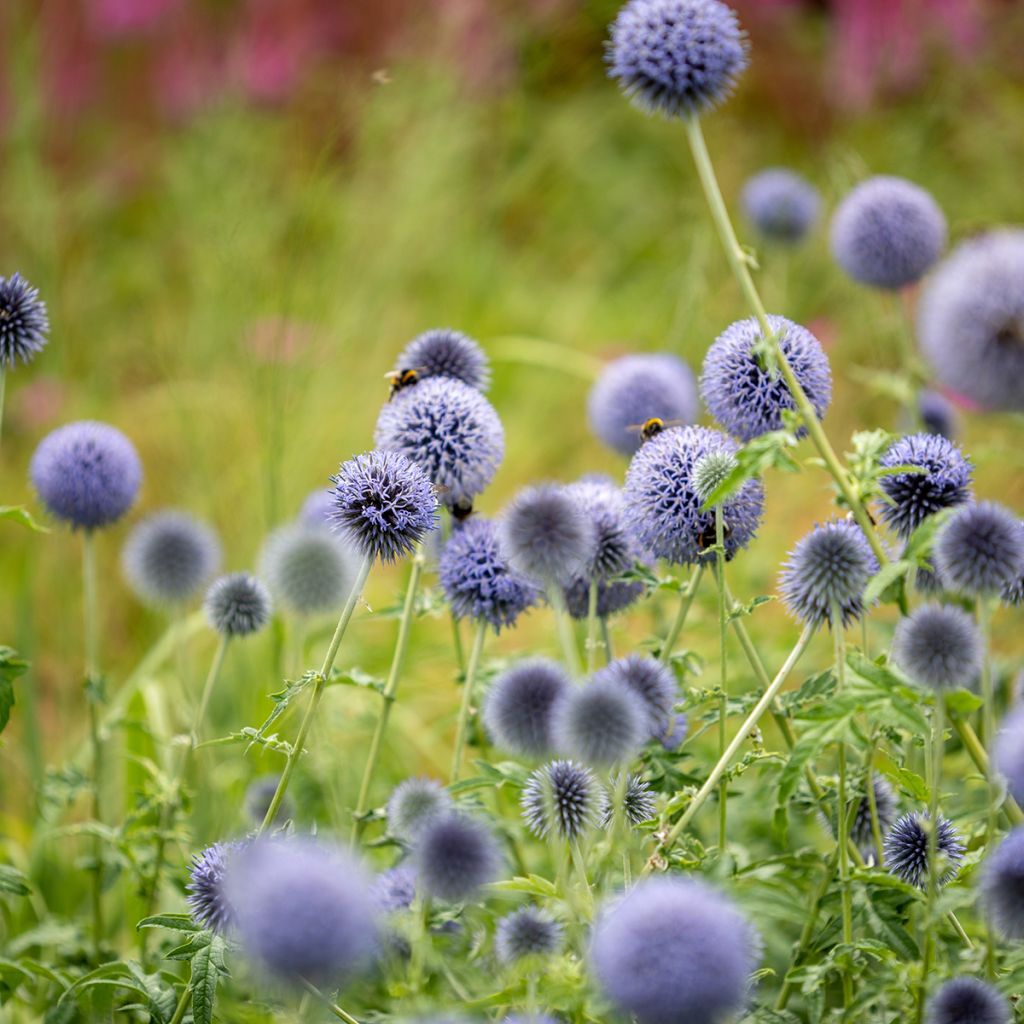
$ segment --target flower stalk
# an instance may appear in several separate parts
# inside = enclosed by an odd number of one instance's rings
[[[464,749],[467,737],[470,712],[475,684],[486,638],[487,622],[482,618],[477,624],[466,670],[460,707],[455,745],[450,776],[451,782],[457,781],[460,773]]]

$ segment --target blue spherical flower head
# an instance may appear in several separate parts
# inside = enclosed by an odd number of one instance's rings
[[[222,552],[216,536],[210,528],[187,514],[171,510],[166,510],[152,515],[137,525],[129,536],[122,550],[122,570],[129,585],[142,601],[154,605],[179,605],[190,600],[217,569]]]
[[[930,1001],[927,1009],[926,1024],[1011,1024],[1013,1010],[1008,1001],[994,986],[975,977],[963,976],[945,982]]]
[[[768,241],[794,245],[804,239],[817,221],[821,206],[820,196],[816,188],[802,176],[786,168],[769,168],[759,172],[748,179],[742,189],[741,202],[745,215],[758,232]]]
[[[1001,725],[995,741],[993,754],[995,767],[1007,782],[1008,790],[1018,803],[1024,800],[1024,708],[1018,707],[1007,715]]]
[[[863,284],[886,289],[896,290],[919,281],[940,256],[946,241],[946,221],[941,209],[927,191],[904,179],[888,176],[875,176],[859,184],[841,202],[834,214],[831,229],[831,245],[834,258],[850,277]]]
[[[244,951],[262,968],[280,980],[297,983],[306,978],[316,984],[342,985],[370,964],[377,947],[377,917],[370,895],[370,882],[359,864],[347,853],[304,838],[256,840],[232,855],[225,878],[226,892],[235,911],[238,938]]]
[[[239,572],[216,579],[208,589],[204,601],[204,609],[209,626],[225,637],[243,637],[260,631],[269,620],[272,605],[269,592],[257,578],[245,572]]]
[[[603,816],[606,808],[606,796],[593,773],[588,768],[569,760],[555,760],[532,772],[522,792],[521,805],[526,824],[535,835],[542,838],[552,832],[561,839],[571,842],[596,825]]]
[[[497,633],[504,627],[512,627],[521,614],[537,602],[541,595],[535,585],[523,575],[512,568],[499,543],[497,527],[493,521],[474,516],[456,529],[442,550],[439,562],[439,578],[453,615],[458,619],[467,617],[477,622],[488,622]]]
[[[629,775],[626,781],[626,785],[619,808],[624,819],[628,824],[635,825],[651,820],[655,816],[656,806],[655,798],[649,784],[636,775]],[[621,780],[619,776],[612,776],[606,798],[606,807],[601,822],[602,829],[613,823],[615,814],[617,793]]]
[[[625,356],[607,363],[588,395],[588,417],[591,429],[602,442],[614,450],[629,456],[641,445],[641,428],[649,419],[659,419],[669,424],[692,423],[698,416],[698,401],[696,383],[692,372],[685,362],[672,354],[658,353]]]
[[[1005,587],[1014,583],[1024,570],[1024,532],[1020,527],[1020,521],[1008,510],[992,501],[961,507],[940,529],[934,544],[934,561],[942,584],[948,589],[975,596],[997,594]]]
[[[509,964],[528,958],[549,956],[557,951],[562,943],[563,928],[546,913],[532,906],[526,906],[505,916],[497,922],[495,937],[495,950],[501,963]]]
[[[684,712],[677,712],[669,716],[663,726],[658,732],[655,737],[665,750],[670,751],[678,750],[686,738],[688,731],[688,718]]]
[[[988,857],[983,869],[981,888],[985,910],[1004,937],[1011,940],[1024,940],[1024,826],[1018,826],[1011,831]]]
[[[257,826],[261,825],[266,816],[280,781],[280,775],[268,774],[253,780],[246,789],[244,800],[245,811],[250,821]],[[294,808],[286,794],[279,804],[274,820],[275,825],[294,818]]]
[[[380,913],[393,913],[410,908],[416,895],[416,875],[414,870],[405,864],[383,872],[375,878],[371,886],[370,896],[374,906]]]
[[[922,350],[941,384],[986,409],[1024,411],[1024,230],[1020,228],[995,232],[961,243],[925,283],[918,308],[918,333]]]
[[[784,601],[792,614],[806,624],[817,627],[826,622],[832,627],[834,610],[838,608],[842,623],[846,625],[860,617],[864,612],[863,595],[869,579],[879,570],[878,562],[859,526],[849,520],[833,520],[817,526],[797,544],[784,565],[780,580],[780,587]]]
[[[400,452],[371,451],[343,463],[333,481],[335,485],[331,515],[331,523],[340,536],[364,557],[391,563],[411,553],[420,542],[437,524],[437,499],[430,481],[423,469]]]
[[[874,841],[871,814],[870,800],[865,796],[858,803],[849,820],[849,836],[861,852],[870,855],[874,854]],[[886,832],[894,822],[897,816],[897,803],[895,793],[884,777],[876,774],[872,776],[873,795],[879,828],[882,833]]]
[[[719,1024],[741,1009],[746,999],[749,977],[756,965],[758,943],[752,927],[730,901],[703,883],[678,877],[647,878],[606,909],[597,922],[592,941],[591,960],[597,979],[608,998],[624,1014],[632,1014],[640,1024]]]
[[[331,611],[341,606],[351,592],[357,570],[354,556],[342,541],[321,526],[311,526],[295,523],[278,528],[267,539],[261,557],[261,570],[280,606],[295,615],[304,616]]]
[[[397,786],[389,799],[386,810],[388,829],[391,834],[410,843],[416,840],[431,821],[449,814],[453,806],[450,794],[439,782],[426,778],[408,778]]]
[[[886,866],[890,872],[909,885],[922,889],[927,885],[929,868],[929,818],[926,812],[921,814],[911,812],[903,815],[895,822],[885,837],[883,847]],[[938,822],[936,839],[938,858],[939,885],[944,885],[954,878],[966,848],[951,822],[940,816]]]
[[[632,460],[627,474],[624,491],[627,513],[632,517],[639,542],[656,556],[677,564],[710,564],[715,554],[706,550],[715,543],[715,514],[701,511],[703,502],[695,486],[694,469],[709,454],[723,452],[734,455],[738,449],[736,443],[724,434],[708,428],[694,426],[666,430],[644,443]],[[760,523],[763,512],[764,490],[759,480],[748,480],[723,505],[726,556],[729,560],[750,543]]]
[[[756,317],[732,323],[710,347],[704,361],[700,384],[703,401],[720,426],[744,441],[783,427],[783,410],[795,410],[795,403],[785,380],[780,373],[773,374],[761,365],[751,349],[763,335]],[[793,371],[820,419],[829,407],[832,391],[830,367],[826,356],[817,339],[806,329],[782,317],[769,315],[768,322]]]
[[[133,445],[123,433],[109,425],[92,421],[80,421],[58,428],[46,436],[35,450],[30,465],[30,475],[37,493],[51,515],[75,528],[90,530],[109,525],[122,517],[135,500],[142,478],[141,465]]]
[[[8,278],[0,277],[0,372],[12,369],[18,361],[26,365],[44,348],[48,340],[49,322],[45,303],[39,297],[38,289],[34,288],[17,273]]]
[[[573,687],[555,709],[553,725],[558,750],[598,768],[630,761],[638,752],[649,735],[650,724],[648,710],[640,696],[616,677],[595,677],[583,687]]]
[[[427,330],[418,335],[405,347],[396,360],[395,370],[399,373],[405,370],[414,370],[420,380],[430,377],[446,377],[458,380],[480,391],[486,391],[490,378],[490,372],[487,358],[477,341],[460,332],[449,328]]]
[[[415,854],[418,877],[423,890],[432,896],[448,902],[462,902],[472,897],[480,887],[494,880],[500,870],[501,858],[495,839],[485,826],[463,815],[451,814],[430,821],[419,836]]]
[[[883,475],[880,479],[881,488],[889,501],[881,506],[882,518],[904,538],[908,538],[926,517],[942,509],[962,504],[970,499],[972,466],[955,444],[943,437],[928,432],[901,437],[890,446],[880,460],[882,469],[892,469],[902,466],[915,467],[919,472],[908,471]]]
[[[554,747],[553,721],[556,707],[570,691],[572,683],[565,672],[556,662],[546,659],[530,659],[507,669],[494,680],[484,700],[482,715],[485,726],[495,745],[502,749],[525,757],[539,757],[550,753]]]
[[[920,392],[918,400],[918,413],[923,425],[925,432],[943,437],[951,441],[956,436],[958,425],[958,416],[952,403],[940,392],[929,389],[925,389]]]
[[[623,686],[637,695],[643,704],[645,712],[647,735],[653,737],[659,736],[668,726],[671,712],[677,696],[677,685],[674,673],[665,665],[651,657],[633,654],[613,661],[595,674],[594,682],[611,680],[615,686]]]
[[[400,452],[420,466],[438,489],[443,503],[450,507],[471,503],[490,483],[504,456],[504,434],[500,419],[493,407],[478,390],[453,378],[437,377],[427,379],[401,392],[381,408],[375,431],[375,443],[380,450]]]
[[[973,685],[981,670],[984,646],[981,635],[972,618],[959,608],[937,604],[926,604],[901,620],[897,627],[892,648],[892,658],[917,684],[936,690],[942,690]]]
[[[225,878],[230,857],[243,847],[240,843],[215,843],[193,857],[189,881],[185,887],[188,894],[186,898],[190,913],[196,923],[219,934],[225,934],[233,923],[234,913],[225,891]]]
[[[617,80],[624,94],[643,112],[671,117],[686,117],[701,113],[723,101],[731,92],[737,79],[747,65],[747,43],[734,12],[718,0],[630,0],[620,11],[611,28],[607,56],[610,77]]]
[[[330,529],[332,525],[331,515],[334,505],[334,492],[330,489],[319,489],[310,493],[304,501],[297,518],[299,523],[305,526]]]

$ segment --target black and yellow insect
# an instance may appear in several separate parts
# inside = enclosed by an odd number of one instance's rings
[[[406,388],[414,386],[419,380],[425,369],[421,368],[405,368],[384,374],[390,384],[389,401],[398,393]]]
[[[639,433],[641,443],[648,441],[670,427],[682,424],[683,420],[666,420],[660,417],[650,417],[641,424],[631,425],[626,428],[629,432]]]

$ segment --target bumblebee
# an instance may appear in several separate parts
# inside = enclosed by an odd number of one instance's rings
[[[701,530],[697,537],[697,545],[699,550],[703,552],[716,544],[716,527],[714,519]],[[723,524],[723,542],[728,540],[732,532],[731,527],[727,524]]]
[[[463,522],[473,515],[474,512],[472,503],[470,500],[463,498],[453,504],[450,509],[451,516],[455,522],[459,523]]]
[[[641,424],[626,426],[628,431],[639,434],[641,445],[661,433],[669,427],[679,425],[684,421],[680,420],[668,420],[658,417],[651,417]]]
[[[424,368],[405,368],[385,374],[385,378],[390,382],[388,401],[392,400],[397,393],[418,383]]]

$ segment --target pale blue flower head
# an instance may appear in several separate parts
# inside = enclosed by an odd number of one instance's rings
[[[774,167],[762,170],[748,179],[742,189],[741,202],[745,215],[761,236],[770,241],[788,244],[798,243],[807,236],[820,215],[821,199],[817,189],[802,176],[786,168]]]

